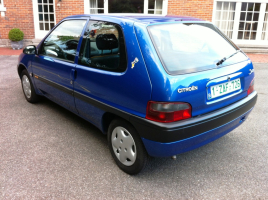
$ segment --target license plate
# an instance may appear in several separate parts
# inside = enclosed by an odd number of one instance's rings
[[[241,88],[240,78],[237,79],[220,84],[213,86],[210,87],[211,97],[210,99],[218,97],[232,92],[238,90],[242,89]]]

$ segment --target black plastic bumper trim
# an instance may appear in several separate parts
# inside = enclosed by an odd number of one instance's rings
[[[228,123],[235,119],[244,114],[248,111],[253,108],[256,103],[257,99],[257,92],[255,91],[247,97],[237,102],[219,110],[194,118],[187,120],[179,121],[181,122],[165,123],[154,122],[144,119],[135,117],[131,117],[130,121],[134,126],[140,134],[141,137],[154,141],[158,142],[167,143],[181,140],[189,138],[221,126]]]

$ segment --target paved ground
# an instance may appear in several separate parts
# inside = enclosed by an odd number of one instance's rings
[[[47,100],[34,105],[27,103],[24,98],[16,71],[17,56],[0,56],[0,189],[0,199],[268,199],[268,128],[267,121],[268,117],[267,90],[268,64],[255,64],[256,74],[256,89],[259,93],[259,98],[256,106],[244,125],[214,142],[195,150],[179,155],[176,161],[166,158],[152,159],[147,168],[137,176],[129,176],[117,168],[108,150],[106,139],[97,128],[57,105]]]
[[[258,63],[268,63],[268,54],[247,54],[247,56],[253,61],[251,62]]]
[[[0,55],[20,55],[21,54],[23,50],[22,49],[18,50],[14,50],[10,48],[8,48],[0,47]]]

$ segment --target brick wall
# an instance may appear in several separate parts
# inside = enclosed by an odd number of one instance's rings
[[[7,10],[4,17],[0,17],[0,39],[7,39],[9,30],[13,28],[20,28],[25,34],[24,39],[31,39],[35,38],[34,31],[33,11],[32,4],[32,0],[5,0],[4,3]],[[168,5],[168,15],[182,15],[195,17],[210,21],[212,20],[213,0],[169,0]],[[84,0],[62,0],[62,2],[55,0],[56,4],[55,6],[56,20],[58,22],[65,17],[72,15],[80,14],[84,14]],[[59,3],[60,6],[56,5]]]
[[[32,0],[4,0],[4,7],[6,7],[5,17],[0,17],[0,39],[8,39],[8,32],[13,28],[17,28],[21,29],[24,33],[24,39],[31,39],[35,38],[34,30],[33,9],[32,4]],[[57,6],[59,0],[54,0],[56,4],[55,9],[57,22],[58,22],[65,17],[72,15],[83,14],[84,12],[84,0],[64,0],[60,2],[60,6]]]
[[[198,18],[209,21],[212,21],[213,4],[213,0],[169,0],[168,3],[168,15],[178,15],[189,16]]]
[[[84,0],[62,0],[62,2],[59,2],[60,6],[56,5],[58,4],[58,0],[55,0],[56,4],[55,9],[56,15],[56,19],[57,23],[64,18],[68,16],[73,15],[84,14]]]
[[[33,15],[32,0],[5,0],[4,3],[4,7],[8,8],[7,9],[5,13],[5,17],[0,17],[0,39],[7,39],[8,37],[8,32],[13,28],[17,28],[21,29],[24,33],[24,38],[26,39],[30,39],[34,38],[34,28]]]

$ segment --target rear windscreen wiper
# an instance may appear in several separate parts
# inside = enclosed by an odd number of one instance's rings
[[[216,64],[217,66],[220,65],[228,59],[235,55],[236,54],[240,52],[241,52],[241,50],[237,50],[236,52],[227,57],[225,57],[217,62]]]

